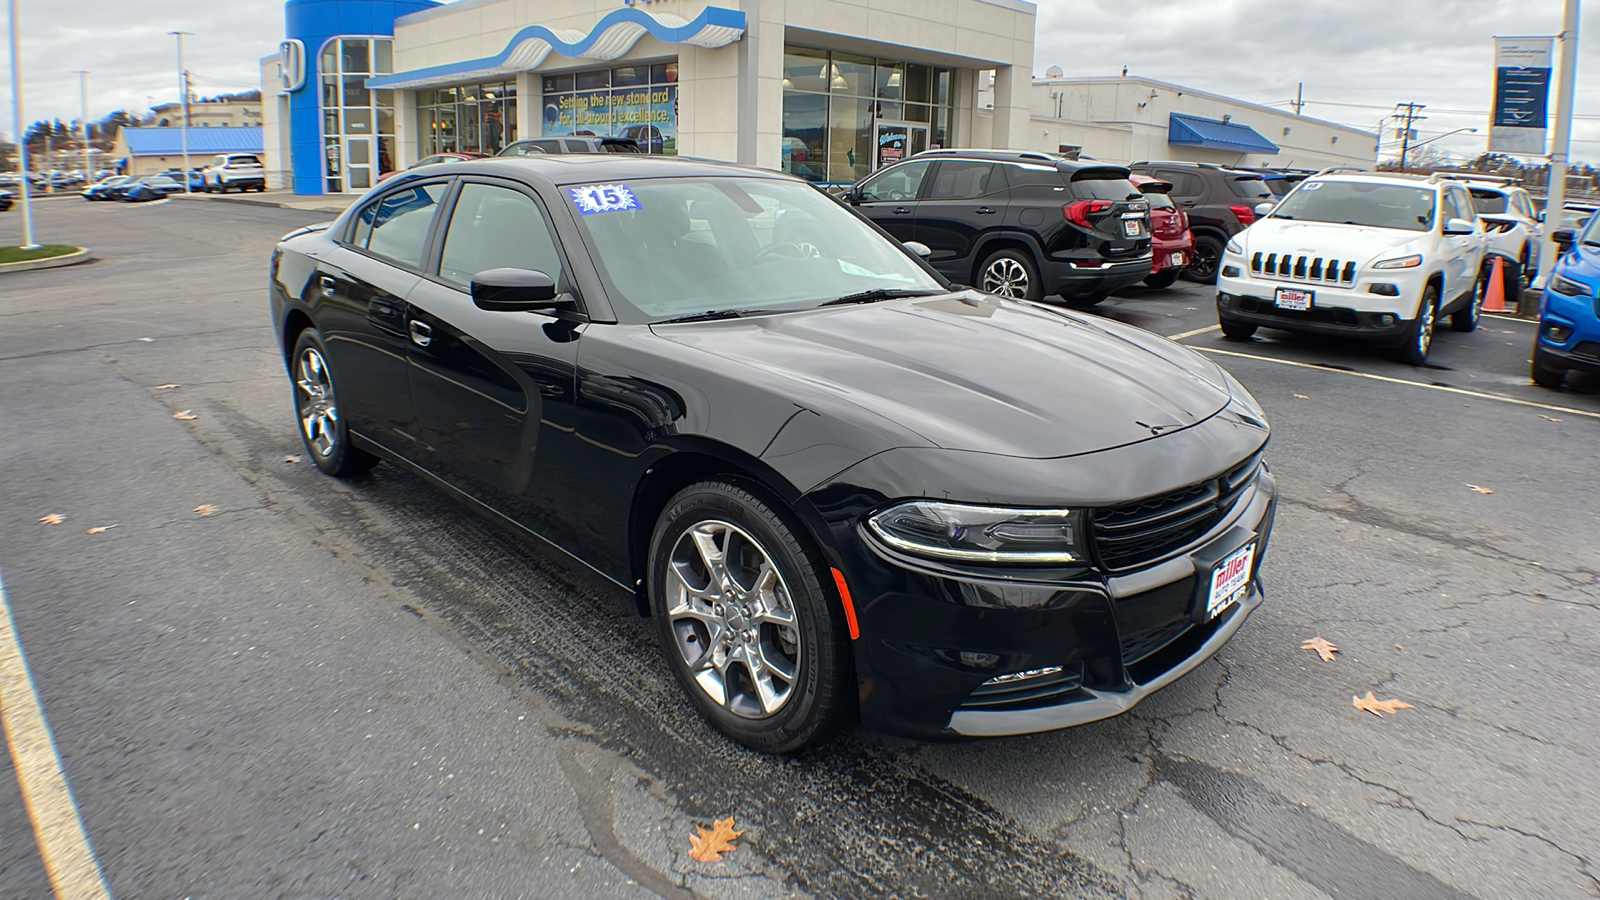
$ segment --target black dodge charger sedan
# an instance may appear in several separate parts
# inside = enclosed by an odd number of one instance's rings
[[[790,751],[819,743],[858,717],[876,728],[922,738],[1011,735],[1066,727],[1118,714],[1212,656],[1262,601],[1257,573],[1275,516],[1275,484],[1261,456],[1270,432],[1256,401],[1223,369],[1183,347],[1134,328],[1052,307],[951,288],[916,252],[801,180],[763,170],[640,155],[488,159],[411,169],[382,184],[334,222],[286,235],[270,259],[271,305],[307,450],[326,474],[351,477],[384,460],[405,467],[617,591],[655,621],[668,664],[701,714],[734,740],[765,751]]]

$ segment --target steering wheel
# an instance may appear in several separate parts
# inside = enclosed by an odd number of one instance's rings
[[[751,265],[761,264],[773,258],[820,258],[820,251],[811,243],[797,243],[789,241],[775,241],[761,249],[751,258]]]

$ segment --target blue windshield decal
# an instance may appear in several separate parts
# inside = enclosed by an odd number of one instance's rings
[[[640,203],[633,191],[626,184],[602,184],[570,188],[568,191],[578,211],[584,215],[640,209]]]

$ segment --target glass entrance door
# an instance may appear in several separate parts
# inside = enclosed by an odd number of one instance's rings
[[[874,170],[899,162],[928,149],[928,128],[927,124],[878,120],[875,127],[875,155]]]

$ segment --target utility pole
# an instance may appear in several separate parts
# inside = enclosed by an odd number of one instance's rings
[[[40,245],[34,239],[31,201],[32,189],[29,170],[26,133],[24,129],[25,115],[24,111],[20,49],[18,0],[9,0],[9,26],[14,124],[15,133],[18,144],[18,158],[23,220],[23,249],[32,249]]]
[[[1541,269],[1547,272],[1553,271],[1555,260],[1555,246],[1551,236],[1561,225],[1561,214],[1566,198],[1566,186],[1574,105],[1579,31],[1579,0],[1565,0],[1562,32],[1559,39],[1561,44],[1560,79],[1555,128],[1549,157],[1550,168],[1543,241],[1541,249]],[[1523,308],[1519,302],[1519,315]]]
[[[1304,103],[1303,98],[1303,82],[1297,83],[1297,92],[1296,99],[1293,104],[1295,108],[1296,114],[1298,116],[1302,115]]]
[[[183,37],[192,33],[178,31],[168,32],[177,38],[177,55],[180,93],[183,115],[181,130],[183,169],[182,179],[185,193],[191,193],[188,133],[189,123],[189,78],[184,62]]]
[[[1428,118],[1417,114],[1426,104],[1406,103],[1396,105],[1396,110],[1405,109],[1402,139],[1402,149],[1400,159],[1400,170],[1403,174],[1406,170],[1411,137],[1414,123]]]
[[[88,78],[89,72],[85,70],[75,70],[80,76],[83,139],[84,175],[86,187],[94,182],[91,156],[90,127],[88,109]]]

